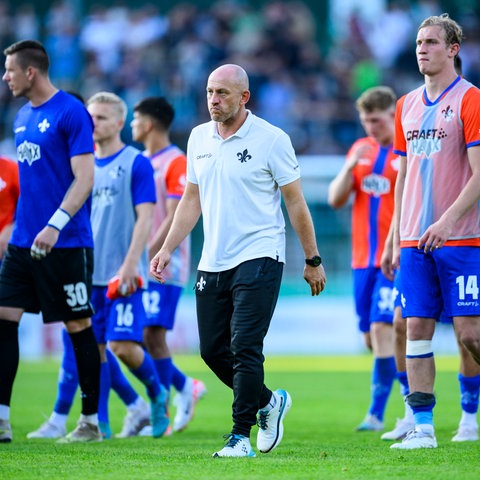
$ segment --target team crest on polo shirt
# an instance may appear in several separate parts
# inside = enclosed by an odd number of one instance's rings
[[[246,149],[242,152],[238,152],[237,155],[238,160],[242,163],[244,163],[251,159],[252,157],[249,153],[248,155],[248,150]]]

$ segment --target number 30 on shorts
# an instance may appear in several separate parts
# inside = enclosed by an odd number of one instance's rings
[[[67,303],[70,307],[74,307],[84,305],[86,305],[89,299],[88,296],[88,291],[85,282],[80,282],[75,284],[70,284],[64,285],[64,290],[67,296]]]

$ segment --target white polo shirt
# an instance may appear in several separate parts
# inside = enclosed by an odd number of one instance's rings
[[[300,178],[299,166],[289,136],[280,129],[257,117],[247,110],[247,119],[235,134],[224,140],[217,132],[217,123],[212,121],[194,128],[189,138],[187,152],[187,180],[198,185],[202,210],[204,238],[203,250],[198,269],[203,271],[216,272],[231,269],[245,261],[262,257],[271,257],[285,263],[285,223],[281,208],[280,188]]]

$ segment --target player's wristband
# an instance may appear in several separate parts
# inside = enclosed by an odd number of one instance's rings
[[[52,216],[48,222],[47,225],[56,229],[60,232],[67,224],[70,221],[71,217],[66,211],[60,208],[58,208]]]

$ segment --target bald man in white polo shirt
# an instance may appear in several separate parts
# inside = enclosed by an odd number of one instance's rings
[[[249,438],[252,425],[258,424],[257,449],[264,454],[272,451],[281,441],[283,434],[283,420],[292,403],[291,397],[285,390],[279,389],[273,392],[264,385],[263,344],[277,301],[285,259],[285,223],[281,208],[281,195],[284,200],[290,221],[298,236],[305,255],[304,277],[315,297],[325,288],[326,276],[317,247],[313,223],[302,192],[299,167],[290,139],[286,133],[256,116],[245,107],[250,97],[248,76],[241,66],[228,64],[215,69],[209,76],[207,86],[207,100],[211,121],[194,128],[189,139],[187,151],[187,185],[165,242],[151,263],[151,273],[160,283],[164,281],[162,273],[179,243],[192,231],[202,213],[204,237],[203,249],[197,272],[196,299],[201,356],[218,378],[234,391],[232,410],[233,427],[224,447],[213,457],[255,457]]]

